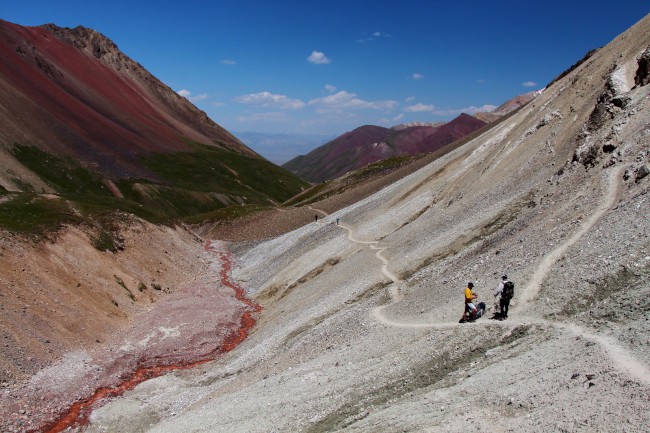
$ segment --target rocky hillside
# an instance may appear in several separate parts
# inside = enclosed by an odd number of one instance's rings
[[[140,176],[152,177],[134,157],[152,152],[189,151],[188,141],[220,146],[253,156],[253,152],[182,97],[154,77],[139,64],[122,53],[114,43],[96,31],[82,27],[71,29],[58,27],[51,24],[38,27],[25,27],[0,20],[0,48],[2,55],[0,62],[0,92],[3,108],[1,120],[4,126],[0,138],[5,148],[15,143],[37,146],[45,151],[70,156],[89,164],[93,163],[97,170],[110,177]]]
[[[414,126],[392,129],[369,125],[363,126],[346,133],[324,145],[317,148],[306,155],[299,156],[284,164],[283,167],[302,178],[314,183],[330,180],[349,172],[385,158],[435,151],[446,145],[475,131],[484,126],[485,122],[466,114],[462,114],[450,122],[435,126]]]
[[[650,394],[650,253],[648,203],[650,188],[650,15],[546,89],[535,100],[413,172],[342,208],[332,204],[335,197],[301,201],[319,220],[275,237],[226,243],[217,241],[204,245],[184,227],[155,226],[130,215],[116,222],[120,245],[114,252],[97,249],[102,234],[85,225],[68,227],[41,241],[3,231],[0,246],[0,328],[3,347],[0,374],[0,431],[37,431],[66,413],[65,404],[86,400],[100,387],[99,398],[121,382],[124,395],[98,400],[84,430],[90,432],[283,432],[506,431],[529,432],[646,431]],[[516,283],[509,319],[459,324],[464,286],[472,280],[480,300],[492,305],[492,293],[504,272]],[[246,317],[258,322],[244,343],[212,362],[151,379],[137,386],[130,380],[134,368],[163,366],[227,351],[233,334],[240,336]],[[23,204],[38,208],[46,201],[63,215],[74,216],[55,195],[40,195],[37,203],[25,195]],[[264,310],[234,298],[236,281]],[[3,206],[18,198],[2,196]],[[259,219],[260,227],[277,221]]]
[[[139,64],[122,53],[112,41],[93,30],[81,27],[72,29],[53,26],[25,27],[0,20],[0,136],[0,191],[31,193],[54,193],[69,198],[73,195],[99,197],[82,201],[112,202],[109,207],[133,212],[150,219],[179,216],[247,203],[268,204],[283,201],[300,191],[306,183],[263,159],[210,119],[205,114],[152,75]]]
[[[229,247],[239,258],[233,275],[264,308],[254,332],[235,351],[190,373],[170,374],[149,382],[94,411],[87,431],[177,432],[286,431],[323,432],[466,431],[569,432],[606,431],[646,432],[650,397],[650,240],[649,198],[650,132],[650,15],[558,81],[508,119],[409,176],[356,203],[297,230],[265,241],[236,243]],[[479,299],[491,306],[493,292],[503,272],[515,282],[515,295],[507,321],[480,319],[474,323],[459,324],[465,284],[473,280]]]

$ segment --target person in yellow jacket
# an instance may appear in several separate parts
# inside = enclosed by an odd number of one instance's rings
[[[475,320],[476,316],[477,310],[476,306],[474,304],[474,300],[479,296],[473,292],[474,283],[469,282],[465,290],[465,309],[462,320],[460,321],[464,321],[468,320],[466,315],[469,315],[469,320],[471,321]]]

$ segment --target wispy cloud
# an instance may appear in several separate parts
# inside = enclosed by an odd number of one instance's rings
[[[484,105],[479,107],[475,106],[471,106],[462,108],[446,109],[441,109],[437,108],[432,104],[427,104],[417,103],[417,104],[404,107],[402,111],[413,113],[430,113],[436,116],[455,116],[461,114],[461,113],[474,114],[478,112],[490,112],[497,108],[495,105]]]
[[[527,87],[534,87],[538,85],[539,84],[533,81],[527,81],[523,83],[522,82],[522,86]]]
[[[190,91],[186,89],[183,89],[177,92],[180,96],[181,96],[187,99],[191,102],[194,103],[208,98],[208,94],[201,94],[193,96],[192,95]]]
[[[415,97],[413,96],[409,96],[411,97],[407,97],[405,100],[405,102],[411,102],[415,100]]]
[[[412,75],[412,79],[417,80],[423,79],[424,77],[425,76],[419,73],[413,73]]]
[[[478,107],[472,106],[456,109],[448,109],[444,110],[440,109],[436,109],[432,110],[432,115],[443,116],[449,116],[458,115],[462,113],[470,114],[474,114],[478,112],[490,112],[497,108],[496,106],[488,104]]]
[[[220,63],[224,65],[228,65],[233,66],[231,65],[235,65],[238,63],[234,60],[228,59],[224,59],[223,61],[222,59]]]
[[[329,84],[326,84],[324,89],[330,93],[331,93],[335,92],[337,89],[338,88],[334,86]]]
[[[405,113],[401,113],[396,116],[389,118],[384,117],[378,120],[378,124],[380,124],[388,126],[394,126],[400,122],[405,116]]]
[[[357,39],[357,43],[363,44],[364,43],[370,42],[381,38],[386,38],[391,37],[389,33],[379,31],[375,31],[368,36],[363,37],[359,39]]]
[[[285,121],[289,118],[285,113],[281,112],[261,112],[259,113],[255,113],[248,115],[243,115],[236,118],[237,121],[242,123],[255,122],[279,122]]]
[[[410,112],[427,112],[433,111],[435,107],[432,105],[428,105],[420,103],[413,105],[404,107],[403,111]]]
[[[192,103],[207,99],[208,98],[208,94],[201,94],[193,96],[192,95],[189,99]]]
[[[380,110],[391,110],[398,106],[398,102],[390,100],[370,101],[365,101],[359,98],[356,94],[344,91],[340,91],[334,94],[320,98],[313,99],[308,102],[308,105],[316,107],[317,112],[321,113],[332,112],[339,112],[349,110],[367,109]]]
[[[314,64],[328,64],[332,61],[322,52],[316,51],[313,51],[309,57],[306,57],[308,61]]]
[[[289,98],[285,95],[273,94],[267,91],[263,92],[239,96],[234,98],[234,101],[241,104],[263,107],[269,107],[283,109],[298,109],[302,108],[306,105],[302,100]]]

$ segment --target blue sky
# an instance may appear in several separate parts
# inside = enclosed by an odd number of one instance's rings
[[[460,113],[500,104],[515,95],[539,89],[580,58],[589,50],[606,44],[650,12],[649,1],[626,0],[617,2],[595,0],[530,2],[526,1],[366,1],[362,0],[296,1],[121,1],[21,1],[2,1],[0,9],[1,19],[28,26],[52,23],[69,28],[81,25],[96,29],[114,41],[119,48],[175,90],[186,96],[218,123],[233,132],[299,133],[337,135],[364,124],[391,126],[403,122],[449,120]]]

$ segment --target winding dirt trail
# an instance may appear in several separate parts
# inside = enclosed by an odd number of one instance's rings
[[[574,234],[565,242],[544,256],[527,285],[521,293],[519,305],[513,306],[513,310],[521,311],[529,304],[534,301],[540,290],[544,280],[557,261],[561,259],[568,249],[579,240],[616,204],[619,188],[619,180],[623,171],[623,167],[617,167],[609,172],[605,186],[606,192],[601,203],[588,220],[584,222]],[[575,324],[551,321],[540,318],[527,317],[526,322],[550,325],[570,332],[575,335],[597,344],[602,347],[619,371],[624,372],[638,381],[646,385],[650,385],[650,368],[635,357],[612,337],[597,334],[589,331]],[[356,239],[353,228],[344,224],[337,225],[348,232],[347,238],[352,242],[369,246],[372,250],[377,250],[376,256],[382,263],[381,272],[394,283],[389,286],[391,303],[376,308],[371,311],[371,315],[382,324],[394,327],[420,329],[424,328],[435,329],[449,329],[459,325],[455,322],[436,323],[397,321],[391,319],[386,316],[384,310],[392,304],[400,302],[403,298],[401,291],[404,282],[388,270],[389,262],[382,254],[388,246],[378,246],[379,241],[367,241]],[[494,322],[500,326],[513,327],[524,323],[518,320],[513,320],[506,322]],[[325,211],[310,207],[310,208],[328,217]],[[485,326],[479,322],[473,325]]]
[[[634,355],[617,343],[615,337],[605,336],[590,332],[574,324],[568,323],[548,322],[559,328],[565,329],[577,336],[581,337],[599,345],[604,349],[610,358],[615,364],[618,370],[626,373],[641,383],[650,386],[650,368],[646,365],[634,357]]]
[[[518,310],[533,300],[538,294],[541,288],[542,283],[555,263],[563,257],[569,248],[573,245],[586,233],[615,205],[618,194],[618,180],[622,175],[623,171],[623,167],[619,167],[611,170],[608,177],[604,199],[588,220],[579,227],[579,228],[568,240],[551,251],[543,258],[530,280],[521,293],[520,298],[520,302],[513,309]]]

